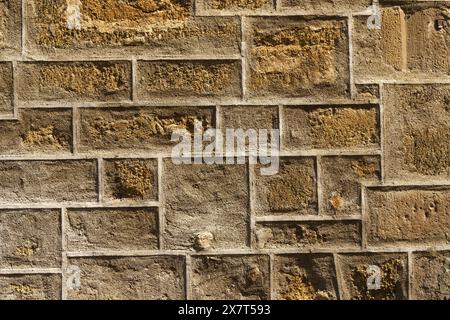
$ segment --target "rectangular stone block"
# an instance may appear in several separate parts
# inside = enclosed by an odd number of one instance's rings
[[[72,109],[47,109],[41,108],[39,109],[19,109],[18,120],[2,120],[0,127],[0,154],[47,154],[69,154],[72,150]]]
[[[363,254],[351,254],[339,255],[338,261],[341,270],[342,296],[344,300],[407,300],[408,272],[407,254],[395,253],[365,253]]]
[[[13,70],[12,63],[6,62],[0,62],[0,115],[12,115],[13,111]],[[1,32],[0,34],[0,40],[1,38]],[[2,5],[0,2],[0,6]]]
[[[177,256],[154,256],[150,257],[106,257],[84,258],[69,258],[69,271],[75,270],[80,272],[68,272],[65,276],[69,278],[66,287],[68,299],[75,300],[178,300],[185,299],[185,291],[184,258]],[[77,274],[81,275],[79,281],[80,286],[77,285]]]
[[[322,197],[321,202],[321,209],[323,214],[332,215],[356,215],[361,214],[361,207],[362,203],[361,194],[361,183],[374,183],[381,182],[381,160],[379,156],[330,156],[321,158]]]
[[[0,202],[21,202],[38,202],[55,201],[59,202],[66,201],[92,202],[97,200],[97,168],[95,160],[71,160],[49,161],[39,161],[0,161],[0,188],[2,191],[0,194]]]
[[[220,122],[219,127],[221,128],[221,132],[225,137],[226,133],[226,130],[231,129],[237,130],[242,129],[244,133],[249,135],[254,133],[256,141],[254,144],[250,138],[246,138],[245,145],[245,150],[248,151],[254,152],[259,149],[258,139],[262,138],[263,134],[267,134],[268,140],[268,147],[270,148],[270,142],[272,139],[272,129],[279,129],[279,121],[278,110],[276,106],[221,106],[220,110]],[[224,153],[226,150],[226,139],[224,139]],[[266,130],[266,133],[263,133],[259,130]]]
[[[278,124],[279,119],[278,114],[278,108],[275,106],[221,106],[221,128],[224,129],[230,128],[231,129],[242,129],[245,131],[249,129],[257,130],[261,129],[265,129],[270,133],[270,129],[278,129],[279,125]]]
[[[418,77],[441,76],[448,75],[450,68],[450,49],[445,45],[450,39],[450,34],[444,29],[439,30],[436,26],[436,20],[445,18],[450,7],[449,2],[416,2],[406,1],[397,3],[396,7],[394,3],[389,3],[381,10],[381,27],[376,29],[368,29],[368,22],[369,16],[354,17],[354,48],[355,76],[357,80],[365,80],[389,78],[409,79]]]
[[[108,55],[113,56],[129,56],[133,54],[152,55],[211,54],[234,54],[239,52],[240,44],[240,25],[238,17],[193,17],[193,0],[183,1],[178,0],[160,1],[106,0],[55,0],[49,1],[33,0],[27,2],[26,10],[28,23],[27,32],[28,45],[32,51],[40,54],[62,56],[67,54],[87,57]]]
[[[344,19],[328,19],[314,20],[301,17],[290,16],[288,17],[272,17],[250,18],[246,24],[246,40],[248,48],[247,54],[249,59],[247,88],[249,96],[254,97],[274,96],[279,97],[300,97],[318,100],[349,97],[349,74],[347,24]]]
[[[166,98],[201,97],[205,98],[230,97],[240,97],[241,93],[241,67],[239,61],[229,60],[201,60],[179,61],[170,60],[172,61],[139,61],[137,69],[137,79],[138,87],[137,92],[139,99],[150,100]]]
[[[283,149],[290,150],[321,149],[341,149],[346,148],[359,149],[378,148],[380,143],[379,112],[378,106],[373,105],[349,106],[330,107],[324,106],[284,107],[283,142]]]
[[[436,245],[441,244],[445,245],[450,243],[450,189],[444,187],[440,188],[419,189],[418,187],[403,187],[389,188],[367,188],[367,223],[366,227],[367,239],[369,245],[377,246],[388,245]]]
[[[79,119],[80,127],[79,150],[83,152],[96,151],[125,152],[134,151],[171,152],[172,147],[179,142],[171,142],[172,133],[178,129],[186,129],[193,134],[194,124],[196,120],[203,124],[204,129],[215,127],[215,112],[213,107],[146,107],[140,108],[131,107],[127,108],[83,108],[79,109],[80,118]]]
[[[245,165],[225,165],[187,164],[181,165],[173,164],[171,159],[165,159],[163,170],[163,181],[164,209],[165,221],[163,239],[164,246],[168,249],[182,249],[193,248],[197,250],[205,250],[210,248],[219,249],[244,248],[248,246],[248,225],[249,221],[248,204],[248,173]]]
[[[22,17],[21,8],[21,0],[4,0],[0,2],[0,58],[5,58],[11,55],[17,54],[20,52],[21,40],[21,21]]]
[[[429,300],[450,300],[450,251],[441,251],[431,252],[419,252],[413,254],[412,285],[412,299]]]
[[[127,62],[101,61],[93,62],[23,62],[18,64],[18,69],[16,73],[18,85],[17,93],[20,101],[44,101],[48,102],[55,101],[104,101],[127,100],[131,99],[131,63]]]
[[[373,2],[370,0],[281,0],[281,8],[287,11],[298,10],[302,11],[331,12],[336,13],[334,12],[362,11],[366,10]]]
[[[104,196],[107,201],[135,201],[139,202],[157,200],[158,196],[157,192],[158,188],[158,184],[157,159],[109,159],[104,161]]]
[[[384,162],[386,179],[395,179],[402,180],[410,179],[447,180],[450,176],[450,84],[423,84],[421,85],[386,85],[384,95],[385,158]]]
[[[61,275],[57,274],[5,274],[0,276],[0,300],[61,300]]]
[[[281,300],[338,300],[338,290],[333,255],[329,254],[307,254],[302,254],[276,255],[274,263],[274,282],[275,298]]]
[[[311,157],[297,158],[280,158],[280,165],[279,172],[273,175],[262,175],[260,170],[263,165],[257,165],[253,167],[254,177],[254,182],[252,186],[252,191],[254,202],[254,212],[258,215],[269,215],[298,214],[302,215],[309,214],[317,214],[317,183],[315,159]]]
[[[158,216],[156,208],[101,208],[97,209],[68,209],[67,218],[67,246],[69,251],[98,250],[145,250],[158,249]]]
[[[242,256],[238,255],[218,256],[196,256],[192,257],[191,277],[192,299],[199,300],[224,300],[228,299],[237,300],[264,300],[269,299],[270,294],[269,283],[269,257],[265,255],[256,255]]]
[[[53,267],[60,267],[61,259],[61,221],[60,210],[54,209],[24,209],[18,210],[0,209],[0,268]]]
[[[254,14],[260,12],[269,11],[273,11],[274,7],[274,0],[199,0],[196,5],[201,13],[207,12],[208,13],[214,14],[226,12],[243,13],[247,13]]]
[[[288,222],[257,222],[255,234],[256,246],[261,249],[265,248],[269,249],[284,248],[310,248],[359,247],[361,243],[361,222],[356,221],[312,221],[298,222],[294,221]]]

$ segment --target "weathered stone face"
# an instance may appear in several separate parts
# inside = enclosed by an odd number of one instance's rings
[[[103,208],[99,209],[69,209],[67,215],[67,242],[68,250],[72,251],[95,250],[146,250],[158,248],[158,225],[157,210],[154,208]]]
[[[0,115],[7,114],[11,114],[13,110],[13,76],[12,63],[0,63]]]
[[[53,201],[60,202],[78,201],[83,202],[92,202],[97,200],[97,171],[96,162],[92,160],[61,160],[59,161],[0,161],[0,185],[3,191],[0,195],[0,202],[16,202],[20,203]]]
[[[449,209],[450,205],[450,190],[445,188],[436,188],[422,189],[415,187],[409,188],[406,187],[402,188],[372,188],[368,189],[368,206],[367,223],[366,227],[368,243],[374,246],[402,244],[419,245],[430,244],[448,244],[450,241],[450,221],[449,217],[450,213]]]
[[[412,294],[413,298],[430,300],[431,299],[448,300],[450,296],[450,254],[447,250],[442,252],[419,252],[413,255],[412,286]]]
[[[129,100],[131,97],[131,64],[126,62],[42,62],[38,63],[21,63],[18,67],[17,76],[19,80],[18,96],[19,100],[36,101],[52,101],[56,100],[71,101],[96,101]]]
[[[184,258],[176,256],[157,256],[153,257],[114,257],[78,258],[72,258],[68,261],[73,270],[80,269],[80,286],[74,285],[69,281],[65,288],[69,299],[78,300],[118,300],[122,299],[129,300],[158,300],[167,299],[172,300],[185,299],[184,288]],[[71,272],[65,276],[72,276]]]
[[[386,179],[418,179],[426,177],[436,180],[449,178],[450,171],[450,85],[431,84],[429,85],[387,85],[385,95],[385,151],[385,159]]]
[[[138,95],[143,100],[158,98],[197,97],[221,97],[226,96],[239,97],[241,93],[241,68],[238,61],[217,61],[197,60],[195,61],[146,61],[139,62],[138,69],[138,80],[139,84]]]
[[[108,47],[109,55],[120,55],[124,56],[130,53],[140,54],[150,52],[155,55],[161,54],[170,55],[186,53],[197,54],[207,52],[211,54],[229,54],[238,52],[240,30],[239,19],[232,17],[217,17],[213,18],[193,17],[193,0],[183,0],[158,1],[150,0],[146,1],[85,0],[73,1],[69,0],[45,1],[34,1],[28,1],[27,10],[32,28],[28,29],[29,45],[33,53],[55,55],[59,56],[68,53],[80,56],[93,56],[104,55],[100,50]]]
[[[38,154],[53,153],[57,154],[68,153],[72,151],[72,111],[69,109],[21,109],[19,112],[19,120],[13,120],[3,121],[0,127],[0,136],[4,138],[0,140],[0,154]]]
[[[273,299],[300,300],[450,299],[450,0],[0,0],[0,299],[59,299],[264,300]],[[245,303],[240,310],[252,313]]]
[[[342,291],[344,299],[361,300],[403,300],[407,299],[407,254],[399,254],[383,253],[381,254],[369,253],[363,254],[353,254],[339,255],[339,263],[344,278]],[[374,284],[372,280],[379,275],[380,283],[379,288],[369,287],[367,283]],[[379,270],[379,274],[367,269],[372,266]]]
[[[60,210],[50,209],[26,209],[16,210],[2,209],[0,212],[0,268],[10,268],[53,267],[57,268],[61,262],[61,223]],[[0,283],[4,282],[0,280]],[[15,293],[20,294],[20,292]]]
[[[348,11],[346,10],[359,11],[364,11],[373,3],[369,0],[305,0],[281,0],[281,7],[287,11],[295,9],[301,10],[331,12]]]
[[[165,221],[163,239],[164,246],[169,249],[186,249],[195,247],[195,233],[206,231],[212,233],[214,238],[211,247],[215,249],[238,248],[245,248],[248,243],[248,195],[247,171],[245,165],[176,165],[168,158],[164,163],[164,179],[163,184]]]
[[[319,98],[344,97],[348,96],[348,49],[347,26],[344,20],[304,20],[298,17],[287,17],[283,18],[257,18],[249,19],[247,38],[249,65],[248,94],[252,96],[267,96]]]
[[[276,299],[287,300],[336,300],[338,296],[337,289],[336,274],[332,255],[324,254],[300,254],[296,255],[279,255],[275,256],[275,270],[276,276],[275,281]]]
[[[57,274],[25,274],[3,275],[0,275],[0,300],[57,300],[61,299],[61,275]]]
[[[286,107],[284,110],[285,124],[284,122],[283,133],[285,138],[283,148],[287,150],[322,149],[335,149],[350,148],[361,149],[377,148],[380,141],[378,108],[375,106],[363,106],[361,107]]]
[[[80,109],[80,151],[84,152],[95,151],[108,151],[112,152],[118,150],[128,151],[133,150],[165,151],[170,152],[171,148],[178,142],[171,142],[172,133],[177,130],[187,130],[193,134],[195,120],[201,123],[204,129],[216,126],[215,125],[213,108],[175,107],[165,108],[153,107],[151,108],[86,108]]]
[[[20,52],[21,30],[21,21],[22,17],[21,8],[21,0],[4,0],[0,2],[0,58],[6,57],[9,55],[15,55]]]
[[[410,5],[414,2],[399,2],[397,6],[383,8],[381,29],[368,29],[367,24],[368,16],[355,17],[354,28],[355,75],[357,80],[369,80],[387,78],[409,79],[429,75],[443,76],[448,75],[450,66],[450,50],[446,44],[450,38],[450,34],[443,29],[439,29],[435,27],[437,19],[443,19],[447,16],[450,6],[447,2],[423,3],[417,3],[417,5]]]
[[[274,5],[273,1],[269,0],[198,0],[197,4],[202,12],[206,12],[211,14],[215,12],[239,12],[237,13],[246,12],[253,13],[262,11],[266,10],[270,10],[274,9]]]
[[[255,234],[255,246],[259,248],[325,248],[339,247],[342,248],[359,246],[361,242],[361,225],[359,221],[327,221],[291,222],[287,221],[285,222],[265,222],[257,223]]]
[[[269,298],[269,257],[260,255],[251,255],[249,256],[196,256],[192,258],[192,295],[193,299],[231,299],[242,300],[246,299],[255,300],[264,300]]]
[[[281,158],[279,173],[269,176],[265,176],[261,174],[261,165],[254,166],[254,185],[255,211],[257,215],[286,214],[292,213],[295,214],[317,214],[316,168],[315,167],[315,162],[313,158]]]
[[[380,181],[381,177],[380,157],[376,156],[367,156],[363,157],[355,156],[345,156],[340,157],[330,156],[321,158],[322,195],[322,210],[324,214],[333,215],[356,215],[361,214],[361,183],[376,183]]]
[[[157,159],[124,159],[112,160],[113,159],[105,161],[105,198],[109,201],[148,201],[157,199],[158,178],[157,165]]]

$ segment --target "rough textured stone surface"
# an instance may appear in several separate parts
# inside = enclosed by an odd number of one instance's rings
[[[414,255],[413,266],[412,296],[416,299],[424,299],[428,300],[432,299],[447,300],[450,298],[450,251],[445,251],[443,252],[420,252]]]
[[[375,84],[355,84],[356,98],[359,100],[366,101],[370,101],[374,99],[379,99],[380,97],[380,89],[379,85]]]
[[[72,111],[69,109],[19,109],[19,120],[6,120],[1,123],[0,130],[0,154],[43,154],[50,153],[57,154],[68,153],[72,151]]]
[[[257,215],[286,214],[292,213],[297,214],[317,214],[317,204],[316,173],[315,162],[313,158],[282,158],[280,162],[279,174],[269,176],[265,176],[260,173],[261,165],[255,166],[254,171],[255,176],[253,189],[255,202],[254,209]]]
[[[269,256],[254,255],[250,256],[201,256],[193,257],[192,262],[192,299],[233,299],[242,300],[244,299],[257,300],[261,299],[266,300],[269,296]]]
[[[157,249],[158,245],[158,228],[157,209],[153,208],[104,208],[100,209],[69,209],[67,215],[67,242],[68,250],[72,251],[93,249],[98,250],[110,249],[133,250],[144,250]]]
[[[177,107],[171,107],[163,108],[157,107],[153,108],[106,108],[102,109],[94,108],[84,108],[80,110],[80,139],[79,143],[80,151],[85,152],[98,150],[101,151],[125,151],[136,150],[165,151],[169,152],[176,142],[171,142],[171,136],[174,131],[180,129],[185,129],[193,133],[195,120],[201,122],[204,128],[215,127],[214,112],[212,108]]]
[[[263,10],[269,10],[274,8],[274,2],[271,0],[199,0],[197,2],[202,10],[232,11],[236,12],[240,12],[245,10],[248,12],[257,12]]]
[[[385,90],[385,115],[384,119],[385,125],[385,169],[387,179],[415,179],[427,177],[435,179],[448,179],[450,175],[450,85],[429,84],[431,85],[388,85]]]
[[[376,148],[379,144],[380,140],[379,135],[379,120],[378,109],[376,106],[346,107],[286,107],[284,111],[284,120],[283,133],[285,138],[284,143],[284,148],[289,150],[310,149],[368,148]]]
[[[309,10],[315,11],[334,12],[345,11],[349,10],[356,11],[363,11],[369,7],[373,2],[370,0],[281,0],[281,5],[283,9],[290,10],[296,9],[304,11]]]
[[[142,300],[155,299],[159,300],[178,299],[184,299],[184,258],[173,256],[158,256],[154,257],[116,257],[78,258],[73,258],[69,259],[69,265],[80,268],[80,286],[66,286],[67,293],[69,299],[82,300],[91,300],[95,299],[104,300]]]
[[[430,189],[408,188],[378,188],[368,189],[368,213],[366,230],[369,244],[379,246],[385,244],[414,244],[419,245],[428,244],[432,245],[437,243],[446,244],[450,243],[450,190],[443,188]]]
[[[262,222],[257,224],[255,234],[255,241],[258,248],[305,248],[342,247],[350,247],[359,246],[361,239],[361,227],[359,221],[326,221],[314,222]]]
[[[193,16],[193,1],[177,0],[160,1],[148,0],[135,1],[131,0],[118,1],[114,0],[53,0],[49,1],[33,0],[28,2],[27,11],[31,26],[28,30],[28,46],[34,50],[42,54],[62,56],[67,53],[86,56],[105,55],[102,49],[108,49],[106,55],[126,55],[131,53],[142,54],[150,52],[154,55],[170,55],[188,53],[194,54],[198,53],[223,54],[239,52],[240,23],[236,17],[224,17],[206,18]]]
[[[88,202],[97,200],[97,170],[95,161],[89,160],[62,160],[60,161],[0,161],[0,187],[4,190],[0,195],[0,202],[26,202],[55,201],[59,202],[72,201]]]
[[[19,274],[15,275],[0,275],[0,300],[57,300],[61,298],[61,275],[55,274]]]
[[[7,114],[11,114],[13,110],[13,76],[12,63],[2,62],[0,64],[0,115]]]
[[[164,180],[163,184],[165,220],[163,242],[168,249],[180,249],[193,248],[195,244],[195,233],[207,231],[213,234],[214,239],[211,247],[215,249],[226,248],[243,248],[247,246],[248,240],[248,225],[249,221],[248,208],[248,194],[247,171],[245,165],[176,165],[168,158],[164,163]]]
[[[21,0],[2,0],[0,3],[0,58],[6,57],[10,54],[13,55],[20,52],[21,30]]]
[[[380,79],[388,77],[405,79],[425,74],[448,75],[450,66],[449,49],[447,45],[450,35],[446,29],[436,29],[436,20],[446,18],[450,9],[450,3],[438,2],[426,4],[422,2],[415,6],[405,1],[397,6],[387,7],[382,10],[382,21],[380,29],[367,29],[367,16],[355,17],[354,31],[355,73],[357,79]]]
[[[51,62],[29,63],[21,63],[18,67],[17,76],[19,79],[18,97],[21,100],[36,101],[50,101],[55,100],[78,101],[76,100],[98,101],[127,100],[131,98],[131,64],[124,62],[109,62]]]
[[[450,299],[450,0],[0,0],[0,299],[277,299],[300,300],[371,299]],[[210,153],[221,150],[220,132],[225,145],[245,146],[245,157]],[[280,140],[280,157],[267,159],[264,145]],[[252,129],[257,135],[255,145],[249,137]],[[380,271],[380,288],[374,277]],[[275,131],[266,136],[262,129]]]
[[[283,18],[259,18],[249,19],[247,39],[249,59],[249,77],[248,82],[249,94],[253,96],[265,96],[302,97],[313,98],[344,97],[348,95],[348,81],[349,75],[347,26],[345,20],[306,20],[299,17],[287,17]]]
[[[322,157],[321,162],[322,192],[322,209],[324,214],[337,215],[352,215],[361,214],[361,206],[362,202],[361,195],[361,183],[375,183],[379,182],[381,177],[380,158],[376,156],[367,156],[363,157],[355,156],[337,157],[331,156],[329,157]]]
[[[407,280],[408,276],[407,263],[407,258],[406,254],[385,253],[379,254],[365,253],[367,254],[357,254],[339,255],[339,262],[343,275],[343,286],[342,291],[344,299],[365,300],[403,300],[407,298]],[[374,274],[368,270],[369,266],[374,266],[380,269],[380,285],[379,289],[371,289],[367,284],[368,282],[372,284],[371,277]]]
[[[157,160],[153,159],[113,159],[105,161],[105,199],[112,201],[119,200],[142,201],[157,200],[158,177],[157,168]]]
[[[296,255],[280,255],[275,257],[275,270],[276,276],[275,281],[276,299],[289,300],[336,300],[338,296],[336,277],[333,256],[329,254],[298,254]]]
[[[241,68],[238,61],[230,61],[226,60],[222,61],[196,60],[192,61],[155,61],[139,62],[138,69],[138,96],[143,99],[186,97],[220,97],[224,96],[239,97],[241,92],[240,76],[241,72]]]
[[[58,267],[61,262],[61,223],[60,210],[50,209],[26,209],[16,210],[2,209],[0,212],[0,267],[5,268],[11,267],[15,268],[36,267]]]

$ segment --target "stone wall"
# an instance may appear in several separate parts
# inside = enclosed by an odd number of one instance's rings
[[[450,1],[381,1],[381,25],[369,28],[372,0],[0,0],[0,299],[450,299],[450,25]],[[281,144],[280,172],[274,176],[261,175],[259,164],[211,165],[173,164],[171,134],[176,129],[191,129],[197,120],[206,128],[280,129]],[[368,288],[372,275],[369,266],[379,269],[380,287]]]

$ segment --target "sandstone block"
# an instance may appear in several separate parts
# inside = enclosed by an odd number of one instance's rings
[[[61,259],[61,223],[60,210],[54,209],[27,209],[16,210],[2,209],[0,212],[0,268],[37,267],[52,267],[56,268],[60,267]]]
[[[252,18],[248,21],[246,38],[248,49],[249,64],[248,87],[249,96],[301,97],[314,99],[337,98],[347,97],[349,93],[348,39],[347,34],[347,25],[344,20],[336,19],[308,20],[301,17],[268,17],[264,18]]]
[[[192,299],[218,299],[222,300],[227,299],[243,300],[247,299],[254,300],[265,300],[269,298],[269,257],[261,255],[253,255],[249,256],[196,256],[192,258]]]
[[[71,160],[49,161],[0,161],[0,186],[3,191],[0,195],[0,202],[32,202],[55,201],[59,202],[68,201],[92,202],[97,200],[97,169],[96,162],[92,160]]]
[[[67,242],[68,250],[72,251],[95,250],[149,250],[158,248],[158,224],[157,209],[153,208],[101,208],[97,209],[69,209],[67,215]]]
[[[171,159],[166,159],[164,163],[163,174],[163,185],[165,221],[163,239],[164,245],[170,249],[184,249],[194,247],[196,242],[195,234],[199,232],[211,232],[214,238],[211,247],[215,249],[236,248],[245,248],[248,244],[248,192],[247,173],[245,165],[179,165],[173,164]]]
[[[66,285],[67,294],[69,299],[78,300],[178,300],[185,299],[184,286],[185,286],[184,273],[184,258],[175,256],[156,256],[154,257],[107,257],[85,258],[72,258],[68,261],[73,270],[80,270],[79,286],[77,286],[77,272],[68,274],[69,280]]]
[[[274,265],[276,298],[283,300],[336,300],[338,296],[337,285],[333,256],[329,254],[298,254],[294,255],[276,255]]]

